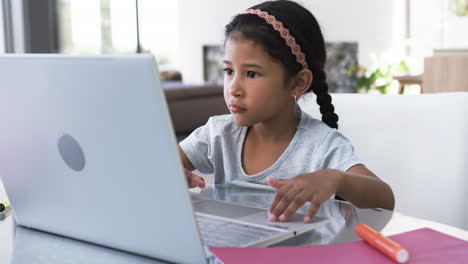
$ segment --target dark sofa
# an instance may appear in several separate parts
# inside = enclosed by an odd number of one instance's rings
[[[195,129],[205,124],[210,116],[225,114],[229,113],[223,97],[223,89],[222,85],[210,84],[197,85],[185,84],[179,81],[164,81],[162,83],[169,109],[170,114],[177,139],[180,141],[188,135]]]

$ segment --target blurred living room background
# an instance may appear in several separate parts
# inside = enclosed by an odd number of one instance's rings
[[[223,72],[221,63],[223,54],[224,26],[235,15],[249,7],[263,1],[253,0],[221,1],[215,0],[2,0],[0,8],[0,53],[56,53],[79,54],[117,54],[150,53],[156,57],[161,73],[161,77],[176,131],[182,137],[189,131],[205,122],[207,116],[228,112],[222,99]],[[328,51],[327,70],[330,93],[373,93],[413,95],[423,93],[455,91],[468,91],[468,0],[355,0],[351,1],[335,0],[303,0],[297,1],[313,12],[322,27]]]

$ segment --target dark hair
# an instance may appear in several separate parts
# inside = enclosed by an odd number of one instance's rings
[[[320,107],[320,111],[322,115],[322,121],[332,128],[338,128],[338,117],[334,112],[334,107],[332,103],[332,99],[328,91],[328,85],[326,82],[326,73],[324,68],[326,59],[326,55],[325,44],[319,24],[313,15],[305,8],[299,4],[291,1],[282,0],[278,1],[268,1],[254,6],[248,9],[259,9],[272,15],[287,28],[300,46],[305,55],[307,64],[313,75],[313,82],[307,92],[313,91],[317,96],[317,102]],[[284,40],[276,30],[262,18],[256,15],[250,14],[239,14],[232,19],[230,23],[225,26],[225,38],[234,37],[238,34],[243,38],[253,41],[263,46],[269,55],[283,64],[288,79],[298,73],[303,67],[296,60],[289,47]]]

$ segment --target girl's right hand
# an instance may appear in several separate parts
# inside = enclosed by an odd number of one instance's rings
[[[186,169],[184,169],[186,178],[189,188],[196,188],[194,187],[204,188],[205,186],[205,182],[203,178],[197,175]]]

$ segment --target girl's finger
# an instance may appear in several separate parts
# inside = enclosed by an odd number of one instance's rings
[[[271,215],[270,220],[274,221],[278,219],[282,221],[286,221],[286,220],[282,214],[283,214],[285,209],[289,206],[291,202],[293,202],[297,194],[301,193],[300,192],[296,187],[295,189],[293,185],[287,192],[282,195],[280,200],[278,202],[275,207],[271,209]]]
[[[286,184],[287,184],[288,181],[284,179],[279,179],[271,178],[271,177],[267,179],[267,183],[271,186],[276,189],[279,189]]]
[[[317,200],[313,200],[311,203],[310,207],[309,207],[307,212],[304,218],[304,222],[306,223],[310,223],[317,212],[319,208],[321,203]]]
[[[203,177],[199,176],[195,176],[194,175],[193,180],[195,180],[196,184],[196,187],[203,188],[206,186],[205,182]]]
[[[307,197],[307,193],[303,191],[299,193],[298,193],[293,200],[289,205],[284,211],[282,214],[283,215],[283,219],[280,215],[279,221],[287,221],[291,215],[292,216],[295,212],[296,213],[299,208],[303,205],[304,205],[307,200],[306,197]]]
[[[270,212],[271,213],[274,208],[275,208],[278,203],[282,198],[283,195],[288,192],[292,185],[290,181],[288,181],[288,183],[284,185],[279,189],[278,190],[275,195],[269,210]]]

